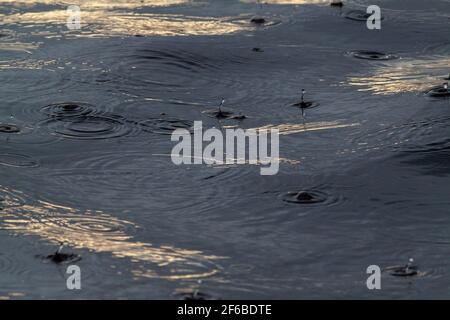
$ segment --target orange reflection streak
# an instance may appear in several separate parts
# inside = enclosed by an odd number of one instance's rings
[[[83,11],[81,17],[81,30],[72,33],[77,36],[119,36],[124,35],[163,36],[215,35],[219,35],[230,34],[251,29],[251,27],[237,21],[231,22],[226,22],[216,18],[190,17],[178,15],[167,15],[124,13],[118,13],[107,11]],[[66,10],[57,10],[59,11],[35,12],[31,12],[22,14],[0,15],[0,19],[6,24],[51,25],[51,24],[65,28],[65,24],[68,16]],[[32,31],[47,36],[56,35],[48,30],[40,32],[38,31]]]
[[[4,61],[0,60],[0,70],[11,69],[35,70],[43,70],[41,69],[52,70],[49,66],[54,66],[56,62],[53,60],[46,61],[44,60],[40,60],[26,59],[24,60],[6,60]]]
[[[275,129],[279,131],[279,135],[289,135],[312,131],[317,131],[351,127],[361,125],[358,123],[351,123],[347,124],[336,121],[329,122],[316,122],[301,124],[288,124],[290,123],[274,125],[276,124],[271,124],[255,128],[246,129],[246,130],[255,132],[268,131],[272,129]],[[211,159],[203,156],[201,157],[191,156],[190,159],[199,159],[215,161],[215,164],[209,166],[214,167],[233,167],[239,165],[255,165],[259,166],[262,165],[261,161],[251,162],[247,158],[242,159],[238,158],[231,159],[236,163],[229,164],[225,161],[221,161],[217,159]],[[291,165],[296,165],[301,164],[301,161],[293,159],[279,157],[272,160],[274,161]],[[155,156],[162,156],[171,157],[171,154],[152,154]],[[226,126],[223,128],[237,128],[234,126]]]
[[[254,165],[259,166],[264,164],[259,159],[251,161],[247,158],[236,158],[228,159],[229,162],[234,162],[233,164],[229,164],[225,161],[206,157],[204,156],[200,157],[196,156],[191,156],[187,158],[190,158],[191,160],[195,159],[208,160],[215,163],[207,166],[222,168],[220,167],[234,167],[238,165]],[[284,163],[292,165],[296,165],[302,163],[298,160],[278,157],[279,158],[271,158],[275,162]],[[172,154],[153,154],[153,156],[157,156],[172,157]]]
[[[360,125],[357,123],[351,123],[349,124],[341,123],[338,121],[332,121],[330,122],[317,122],[301,124],[290,124],[288,123],[284,124],[272,125],[272,124],[256,128],[248,129],[251,130],[268,130],[275,129],[279,130],[279,135],[287,135],[294,134],[311,131],[327,130],[332,129],[351,127]]]
[[[101,8],[114,9],[131,9],[143,7],[160,7],[176,5],[187,3],[192,3],[192,0],[136,0],[132,1],[128,0],[94,0],[96,1],[88,0],[62,1],[57,0],[0,0],[0,4],[2,4],[20,7],[24,7],[38,5],[60,5],[62,6],[77,5],[84,8],[82,9],[97,9]]]
[[[110,253],[117,258],[128,258],[134,262],[151,263],[152,267],[139,265],[133,274],[148,277],[162,278],[170,280],[204,278],[215,274],[219,271],[214,261],[223,257],[205,255],[200,251],[184,249],[168,246],[157,247],[148,243],[133,241],[133,237],[127,234],[125,230],[139,228],[134,223],[116,218],[99,211],[91,211],[81,212],[76,209],[41,201],[30,204],[25,195],[18,191],[0,187],[0,193],[2,200],[0,204],[0,213],[1,229],[7,230],[17,234],[35,235],[54,244],[65,243],[72,247],[80,249],[88,249],[97,253],[105,252]]]
[[[31,50],[37,49],[39,45],[31,43],[10,42],[5,42],[1,43],[0,41],[0,51],[12,51],[25,52],[31,54]]]
[[[376,69],[373,73],[368,76],[357,76],[348,78],[346,83],[354,86],[359,87],[358,91],[369,91],[375,94],[381,94],[385,95],[406,92],[422,92],[445,81],[442,79],[444,74],[449,75],[450,57],[431,57],[412,60],[400,60],[388,65],[384,65]]]
[[[71,31],[65,26],[70,15],[66,10],[68,5],[57,1],[26,1],[18,2],[30,5],[38,3],[49,4],[60,4],[60,8],[33,7],[33,11],[7,14],[0,14],[0,19],[4,25],[16,25],[27,27],[27,32],[48,37],[57,37],[63,34],[69,34],[76,37],[132,36],[136,35],[147,36],[181,36],[204,35],[220,35],[231,34],[247,30],[252,30],[252,26],[247,22],[226,17],[220,18],[188,16],[173,14],[164,14],[142,13],[133,10],[141,7],[164,6],[189,2],[180,0],[168,1],[121,1],[117,2],[109,1],[86,1],[69,4],[78,4],[80,8],[81,29]],[[0,0],[0,4],[5,3],[12,4],[11,1]]]

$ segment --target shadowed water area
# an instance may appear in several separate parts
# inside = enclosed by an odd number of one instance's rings
[[[178,299],[199,295],[213,299],[273,298],[446,298],[450,276],[450,200],[448,196],[450,171],[450,94],[444,84],[450,80],[450,1],[348,0],[343,7],[331,7],[328,1],[310,0],[231,0],[75,1],[81,7],[81,30],[67,29],[67,3],[56,0],[0,1],[0,299],[35,298],[121,298]],[[202,120],[205,128],[279,129],[280,135],[280,172],[273,176],[260,176],[260,164],[218,165],[176,165],[170,160],[172,131],[180,128],[191,130],[194,122]],[[382,30],[369,30],[358,17],[374,3],[382,8]],[[64,257],[82,269],[82,291],[67,290]],[[366,267],[376,264],[382,268],[382,291],[368,291]],[[217,116],[220,99],[226,99],[223,111]],[[305,106],[300,101],[301,89],[305,89]],[[64,255],[56,251],[62,242]],[[413,258],[414,266],[404,267]]]

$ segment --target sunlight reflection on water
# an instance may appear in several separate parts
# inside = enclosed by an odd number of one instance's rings
[[[168,6],[177,5],[185,3],[192,3],[192,0],[152,0],[148,1],[142,0],[143,1],[137,0],[113,0],[115,1],[107,0],[98,0],[94,1],[88,0],[77,0],[76,4],[83,7],[83,8],[92,9],[106,8],[111,9],[115,8],[118,9],[127,9],[138,8],[147,6],[154,7],[161,7]],[[43,5],[68,5],[67,2],[62,1],[58,0],[20,0],[16,1],[6,0],[0,0],[0,4],[9,5],[20,7],[28,6]]]
[[[347,84],[358,87],[360,91],[368,91],[373,93],[382,95],[409,92],[422,92],[435,85],[443,83],[444,70],[447,70],[447,77],[450,70],[450,58],[447,56],[435,57],[437,56],[408,60],[400,60],[392,62],[388,65],[384,65],[377,68],[369,75],[348,77]]]
[[[133,237],[126,232],[135,230],[138,226],[131,222],[119,219],[99,211],[91,211],[81,212],[76,209],[47,202],[39,201],[31,203],[22,192],[2,187],[0,191],[2,209],[0,215],[2,221],[1,229],[18,234],[34,235],[55,244],[64,243],[74,248],[85,249],[99,253],[104,252],[110,253],[117,258],[126,258],[139,263],[138,270],[133,271],[134,275],[172,280],[183,279],[204,278],[215,274],[219,271],[214,261],[224,257],[204,255],[201,251],[177,248],[170,246],[162,246],[158,247],[148,243],[133,241]],[[149,267],[146,263],[150,263],[154,266]]]
[[[342,123],[338,121],[333,121],[329,122],[319,122],[300,124],[288,124],[290,123],[275,125],[268,125],[257,128],[252,129],[264,130],[268,130],[275,129],[279,130],[279,135],[287,135],[300,133],[304,132],[324,130],[343,128],[357,126],[360,124],[358,123],[352,123],[348,124]]]
[[[69,16],[64,5],[59,9],[52,9],[37,7],[34,11],[5,14],[0,14],[0,18],[3,24],[24,27],[28,32],[32,28],[31,34],[49,37],[58,37],[64,34],[70,34],[77,37],[99,37],[122,36],[167,36],[220,35],[231,34],[253,29],[248,22],[228,17],[221,18],[188,16],[176,14],[157,14],[136,12],[136,8],[148,6],[146,3],[136,2],[127,2],[112,4],[108,2],[96,2],[90,3],[86,2],[81,5],[81,30],[70,31],[65,25]],[[50,27],[57,28],[53,31]],[[172,0],[171,4],[177,4]],[[156,5],[152,1],[151,6]]]

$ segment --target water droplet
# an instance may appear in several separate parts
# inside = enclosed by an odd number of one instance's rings
[[[450,90],[448,86],[448,83],[444,83],[443,85],[434,87],[430,89],[427,93],[428,96],[433,97],[450,97]]]
[[[250,20],[250,22],[254,24],[261,25],[266,23],[266,20],[264,18],[260,17],[255,17]]]
[[[327,198],[326,194],[315,191],[299,191],[295,192],[289,192],[282,197],[283,201],[291,203],[304,204],[315,204],[324,202],[328,199]]]

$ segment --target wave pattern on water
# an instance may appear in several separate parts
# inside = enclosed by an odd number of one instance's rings
[[[349,85],[357,87],[359,91],[367,91],[372,93],[385,95],[409,92],[423,92],[438,84],[444,83],[444,76],[448,76],[450,72],[450,58],[447,56],[432,56],[419,59],[408,59],[396,61],[388,65],[381,66],[369,75],[359,76],[350,76],[347,81]]]
[[[138,270],[144,270],[143,276],[170,279],[186,279],[207,277],[219,272],[214,262],[220,257],[204,255],[201,251],[183,249],[169,246],[156,247],[148,243],[134,241],[127,231],[132,231],[138,227],[129,221],[121,220],[99,211],[91,211],[81,212],[74,208],[41,201],[33,202],[22,193],[11,189],[0,188],[0,195],[3,200],[0,212],[1,222],[1,229],[18,234],[34,235],[55,244],[66,243],[74,248],[87,249],[97,252],[107,252],[118,258],[127,258],[142,263],[150,263],[154,266],[143,269],[140,265]]]
[[[43,263],[36,255],[47,257],[61,241],[82,256],[83,280],[93,290],[81,290],[82,297],[99,298],[109,295],[129,298],[166,297],[176,288],[190,288],[210,297],[250,298],[321,297],[367,297],[367,290],[357,284],[361,264],[354,264],[355,258],[366,258],[368,250],[388,265],[401,264],[406,251],[431,263],[427,266],[417,259],[421,271],[435,275],[416,283],[421,295],[439,296],[436,286],[446,294],[445,281],[430,283],[438,277],[447,278],[444,259],[448,242],[448,179],[449,175],[448,100],[443,82],[449,81],[449,0],[384,1],[382,30],[368,31],[364,23],[343,18],[351,11],[356,19],[364,18],[370,0],[345,1],[343,8],[329,6],[330,1],[312,0],[160,0],[150,1],[118,0],[78,1],[82,11],[81,31],[67,29],[68,4],[60,0],[0,0],[0,97],[0,167],[3,186],[14,186],[23,192],[0,186],[0,283],[0,298],[19,298],[23,292],[33,297],[69,297],[54,273],[60,267]],[[259,163],[226,164],[208,165],[174,165],[169,156],[174,145],[169,136],[176,128],[192,129],[192,122],[202,120],[206,128],[279,129],[280,136],[280,172],[274,176],[261,177]],[[409,284],[382,291],[383,298],[393,295],[403,298],[416,294]],[[240,118],[225,121],[214,117],[223,98],[225,110]],[[421,94],[438,85],[437,98]],[[301,108],[302,88],[305,100],[318,108]],[[120,293],[111,293],[111,286],[121,288]],[[185,280],[205,278],[212,280],[201,282]],[[156,290],[147,291],[149,281]],[[99,207],[104,211],[80,209]]]
[[[30,156],[21,154],[13,153],[0,153],[0,165],[14,167],[35,167],[39,166],[39,161],[35,159],[34,159]]]
[[[277,125],[267,125],[256,128],[248,129],[251,130],[279,130],[279,135],[288,135],[300,133],[304,132],[326,130],[344,128],[359,126],[359,123],[343,123],[339,121],[332,121],[330,122],[322,122],[298,124],[289,124],[289,123]]]
[[[107,10],[84,10],[82,23],[80,32],[72,31],[68,30],[63,22],[67,20],[68,15],[65,8],[60,10],[6,14],[0,14],[2,22],[10,26],[20,26],[25,28],[31,25],[34,26],[32,34],[51,38],[64,36],[81,37],[159,36],[198,36],[231,34],[246,31],[252,30],[252,27],[243,21],[232,21],[228,18],[220,18],[187,16],[171,14],[159,14],[141,13]],[[48,27],[53,26],[53,31]]]

